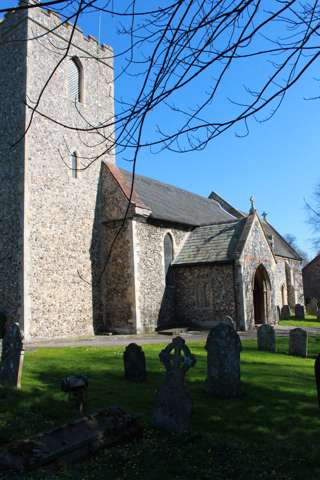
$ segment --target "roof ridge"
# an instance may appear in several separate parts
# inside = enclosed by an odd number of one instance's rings
[[[226,225],[238,223],[244,220],[246,218],[244,217],[242,218],[237,218],[233,220],[220,221],[196,226],[196,228],[200,228],[213,226],[218,225],[216,226],[222,225]]]
[[[300,256],[296,251],[285,239],[270,223],[266,221],[260,220],[263,226],[263,224],[264,224],[270,227],[273,231],[280,239],[281,241],[285,243],[285,244],[289,249],[295,255],[296,259],[298,259],[302,260]],[[287,257],[286,257],[284,258],[289,258]]]
[[[217,201],[209,198],[203,195],[184,189],[168,183],[139,174],[135,174],[135,178],[136,177],[147,180],[160,185],[163,185],[172,189],[179,190],[179,191],[187,193],[189,195],[191,195],[206,201],[209,205],[213,202],[222,210],[232,217],[232,216],[229,212],[225,211]],[[128,170],[121,168],[119,168],[120,171],[126,173],[130,175],[133,175],[131,174],[133,173]],[[237,219],[234,216],[235,220]]]

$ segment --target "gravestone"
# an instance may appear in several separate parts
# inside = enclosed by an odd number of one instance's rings
[[[291,317],[291,313],[290,306],[288,305],[283,305],[283,307],[281,309],[280,319],[283,320],[290,319]]]
[[[206,390],[215,397],[222,398],[232,398],[240,396],[240,357],[241,345],[240,338],[232,326],[220,322],[217,326],[213,327],[208,335],[205,347],[207,351],[207,369]]]
[[[123,356],[125,377],[128,380],[138,382],[142,382],[146,380],[146,366],[145,355],[143,351],[142,347],[134,343],[130,343],[126,348]]]
[[[304,320],[305,318],[304,306],[300,304],[296,304],[295,307],[295,316],[297,320]]]
[[[61,386],[61,390],[69,395],[69,401],[74,399],[77,408],[82,415],[85,410],[86,392],[88,388],[88,379],[86,375],[78,374],[73,375],[66,376],[62,381]]]
[[[222,323],[224,323],[228,325],[229,325],[236,330],[236,325],[234,321],[231,316],[227,315],[226,315],[222,321]]]
[[[139,421],[116,406],[90,414],[90,415],[28,438],[19,440],[0,447],[0,464],[1,478],[14,478],[19,479],[31,478],[28,474],[27,478],[23,473],[40,468],[48,468],[48,471],[43,471],[40,477],[32,474],[32,478],[52,478],[50,473],[55,469],[75,464],[93,454],[100,449],[106,449],[141,439],[143,435],[143,428]],[[9,471],[19,472],[12,476]],[[3,472],[8,473],[5,477]]]
[[[185,386],[185,374],[191,367],[195,365],[196,360],[185,343],[184,339],[180,337],[176,337],[172,341],[165,349],[160,352],[159,357],[166,370],[166,375],[165,380],[156,395],[153,413],[153,424],[157,427],[168,432],[179,434],[190,430],[192,409],[192,400],[190,395]]]
[[[307,357],[308,339],[308,335],[306,331],[306,330],[300,328],[296,328],[292,330],[291,330],[289,334],[289,355],[304,357]]]
[[[318,302],[316,298],[312,298],[311,300],[306,307],[307,313],[310,315],[317,316],[318,310]]]
[[[277,324],[281,319],[281,310],[279,306],[276,307],[277,317]]]
[[[276,350],[276,339],[274,327],[268,324],[263,324],[258,328],[257,335],[258,350],[262,351],[275,352]]]
[[[317,320],[319,320],[320,322],[320,308],[317,313]]]
[[[21,388],[21,381],[24,355],[23,344],[23,337],[18,323],[10,323],[6,325],[5,333],[2,344],[2,349],[0,371],[0,384],[14,387]]]
[[[320,354],[318,354],[315,361],[314,367],[315,379],[316,381],[317,395],[319,407],[320,407]]]

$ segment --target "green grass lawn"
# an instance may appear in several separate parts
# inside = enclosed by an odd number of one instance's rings
[[[256,351],[256,341],[243,341],[243,350],[241,354],[241,374],[243,385],[243,396],[236,400],[217,400],[209,397],[204,390],[204,382],[206,375],[206,352],[202,342],[188,344],[197,358],[197,364],[187,375],[187,385],[192,395],[194,407],[193,424],[193,433],[179,438],[162,434],[153,430],[149,424],[155,391],[164,379],[163,369],[158,359],[160,345],[144,346],[149,374],[146,384],[132,384],[123,379],[123,347],[44,349],[26,353],[22,391],[14,391],[4,388],[0,389],[0,444],[64,423],[76,415],[65,395],[60,390],[60,382],[65,375],[77,372],[89,375],[89,411],[117,405],[138,416],[146,426],[145,440],[134,445],[118,447],[104,451],[83,464],[58,472],[40,472],[27,475],[0,476],[1,480],[10,478],[63,479],[167,479],[224,479],[263,480],[320,479],[320,451],[319,447],[320,423],[320,410],[317,404],[313,370],[314,358],[320,350],[320,337],[309,337],[309,358],[304,359],[288,356],[288,337],[278,338],[278,353],[274,354]]]
[[[290,319],[286,320],[282,320],[278,323],[282,326],[291,326],[305,328],[305,327],[314,328],[320,328],[320,321],[318,321],[316,316],[306,315],[304,320],[297,320],[294,316]]]

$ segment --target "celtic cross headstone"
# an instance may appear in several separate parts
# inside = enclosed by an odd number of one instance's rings
[[[188,370],[195,365],[196,361],[186,344],[184,339],[180,337],[176,337],[165,349],[160,352],[159,357],[166,370],[165,381],[157,393],[153,413],[153,422],[156,427],[169,432],[179,434],[190,430],[192,409],[192,401],[191,396],[185,386],[185,376]]]

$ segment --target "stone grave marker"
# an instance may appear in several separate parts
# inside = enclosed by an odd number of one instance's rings
[[[23,337],[18,323],[9,323],[6,327],[5,333],[2,344],[2,349],[0,369],[0,384],[14,387],[21,388],[21,382],[23,363],[24,356],[23,341]]]
[[[291,330],[289,334],[289,355],[304,357],[307,357],[308,341],[308,336],[307,331],[301,328],[296,328],[292,330]]]
[[[275,331],[273,326],[268,324],[263,324],[258,328],[257,335],[258,350],[262,351],[275,352],[276,350],[276,340]]]
[[[190,430],[192,409],[192,401],[191,396],[185,386],[185,375],[190,368],[195,365],[196,360],[185,343],[184,339],[176,336],[168,346],[160,352],[159,357],[166,370],[165,380],[156,395],[153,413],[153,423],[156,427],[171,433],[181,434]]]
[[[240,358],[241,344],[239,336],[232,326],[221,322],[216,326],[212,328],[207,338],[206,344],[207,356],[207,369],[206,390],[212,395],[219,398],[232,398],[240,396]]]
[[[315,361],[314,367],[315,379],[316,381],[317,395],[319,407],[320,407],[320,354],[318,354]]]
[[[7,472],[7,476],[1,478],[12,478],[10,472],[14,471],[19,473],[13,478],[25,478],[24,472],[28,472],[41,468],[48,468],[39,478],[51,478],[50,472],[63,466],[73,465],[93,454],[100,449],[104,449],[141,439],[143,434],[143,428],[136,419],[118,407],[112,407],[97,412],[29,438],[19,440],[0,447],[0,472]]]
[[[291,317],[291,311],[289,305],[283,305],[283,307],[281,309],[280,319],[283,320],[290,319]]]
[[[226,315],[222,321],[222,323],[228,324],[229,325],[236,330],[236,325],[234,321],[231,316],[227,315]]]
[[[134,343],[130,343],[126,348],[123,356],[124,364],[124,373],[127,380],[138,382],[142,382],[146,380],[146,366],[145,355],[142,347]]]
[[[73,374],[75,375],[70,375],[64,378],[61,383],[61,390],[69,395],[69,401],[73,400],[77,408],[82,415],[85,410],[86,394],[88,387],[88,378],[86,375],[78,374]]]
[[[305,315],[304,306],[300,304],[296,304],[295,307],[295,315],[296,319],[300,320],[304,320],[305,319]]]
[[[318,310],[318,302],[316,298],[312,298],[308,305],[306,307],[307,313],[310,315],[317,316]]]

